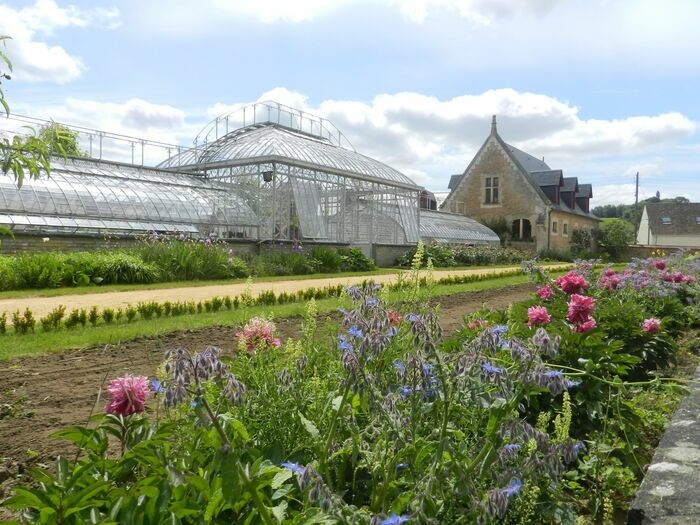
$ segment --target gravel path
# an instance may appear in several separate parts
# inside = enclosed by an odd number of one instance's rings
[[[141,302],[154,301],[160,302],[171,301],[204,301],[216,296],[235,296],[245,292],[246,283],[225,284],[186,287],[140,290],[45,297],[32,297],[5,299],[0,300],[0,316],[5,311],[9,317],[12,312],[30,308],[36,318],[44,316],[59,305],[64,305],[68,312],[77,308],[105,307],[116,308]],[[320,288],[331,285],[351,285],[358,284],[368,279],[383,284],[396,282],[398,273],[380,275],[362,276],[265,282],[253,283],[251,293],[255,296],[264,291],[285,292],[292,293],[310,288]],[[519,266],[508,267],[434,271],[435,278],[456,275],[483,275],[519,269]],[[549,269],[567,265],[550,265]]]

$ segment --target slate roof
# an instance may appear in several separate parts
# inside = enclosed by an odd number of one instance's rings
[[[532,176],[539,186],[560,186],[563,176],[562,170],[549,170],[547,171],[540,171],[530,172],[531,176]]]
[[[448,189],[452,190],[456,188],[459,183],[460,180],[463,175],[461,174],[454,174],[456,175],[451,175],[450,180],[448,184]]]
[[[698,222],[700,215],[700,203],[684,203],[662,202],[660,203],[647,203],[646,208],[649,221],[649,226],[653,234],[658,235],[700,235],[700,225]],[[662,217],[668,217],[672,220],[670,224],[662,224]]]
[[[563,185],[560,192],[575,192],[578,185],[578,179],[575,177],[563,177]]]
[[[518,149],[511,145],[505,144],[508,150],[528,173],[548,171],[552,169],[545,163],[543,159],[541,160],[523,151]]]
[[[590,184],[579,184],[578,186],[578,190],[576,194],[577,199],[578,198],[592,198],[592,185]]]

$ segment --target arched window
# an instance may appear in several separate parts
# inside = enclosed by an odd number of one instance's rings
[[[530,221],[527,219],[517,219],[512,221],[511,230],[511,237],[513,240],[524,241],[530,241],[532,238],[532,230]]]

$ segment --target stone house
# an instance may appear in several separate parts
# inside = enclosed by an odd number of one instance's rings
[[[700,247],[700,203],[657,202],[659,203],[646,203],[643,211],[637,236],[637,243],[643,245],[669,247]]]
[[[590,231],[597,226],[599,219],[590,212],[591,184],[579,184],[577,177],[564,177],[561,170],[551,169],[545,162],[506,143],[498,133],[494,115],[490,134],[462,175],[452,175],[449,185],[450,192],[440,208],[446,211],[468,216],[487,225],[503,218],[509,227],[511,244],[540,251],[550,249],[562,252],[569,251],[573,231],[579,229]]]

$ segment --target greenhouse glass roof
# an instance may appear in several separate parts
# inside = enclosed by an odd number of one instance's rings
[[[195,140],[195,147],[172,156],[160,164],[158,168],[179,168],[198,171],[237,166],[275,162],[413,189],[419,188],[409,177],[381,162],[356,152],[347,139],[328,120],[273,102],[261,102],[218,117],[204,128]]]
[[[212,226],[217,226],[225,230],[240,226],[257,226],[257,218],[246,202],[223,185],[204,181],[194,176],[164,172],[127,165],[76,159],[53,159],[50,177],[44,174],[37,180],[28,180],[18,189],[11,178],[0,178],[0,223],[14,225],[37,226],[45,225],[54,227],[152,231],[200,232]]]
[[[420,217],[420,234],[422,239],[428,241],[434,241],[442,243],[461,244],[498,243],[499,238],[491,229],[468,217],[439,211],[421,210]]]

